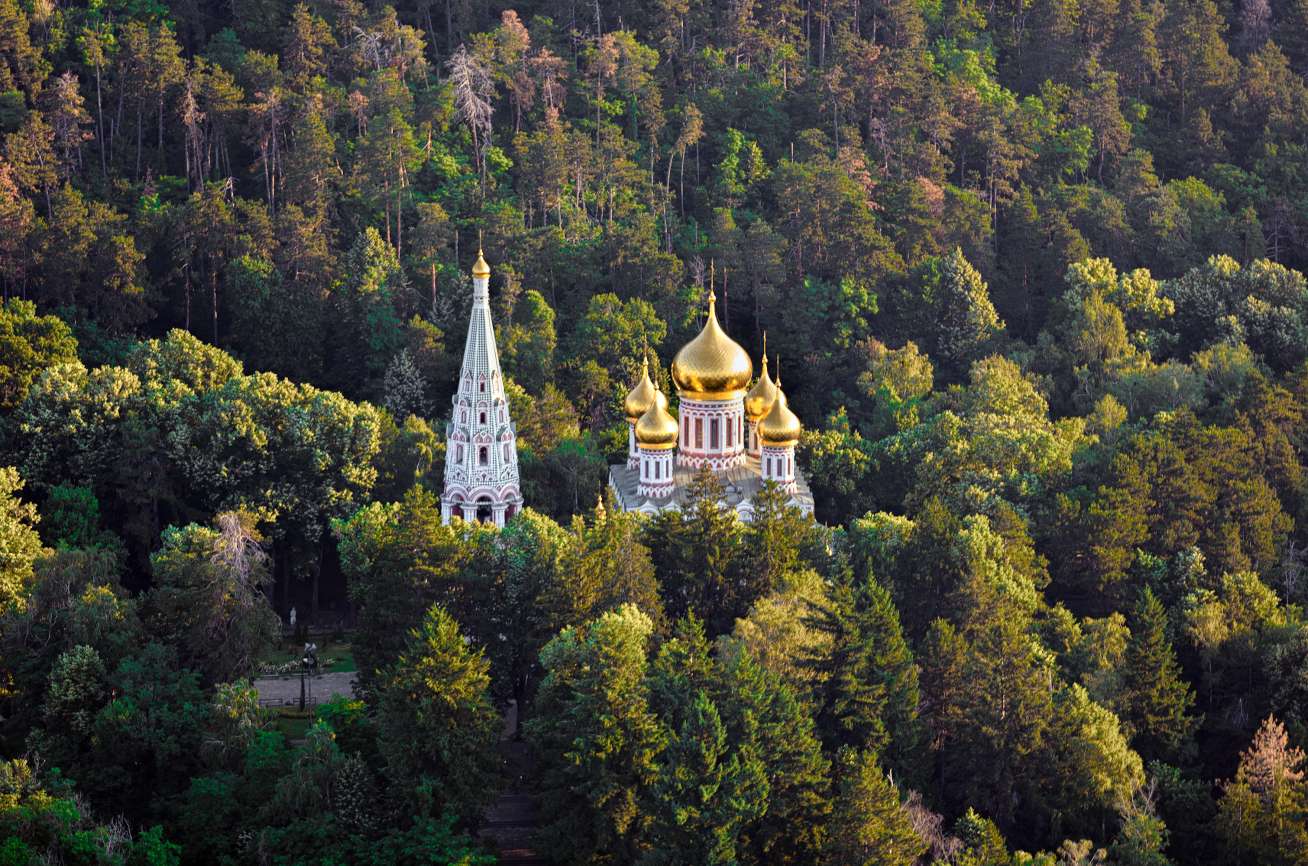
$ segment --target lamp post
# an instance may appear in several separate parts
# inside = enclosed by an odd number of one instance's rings
[[[315,643],[305,643],[301,661],[301,683],[299,707],[302,713],[306,707],[306,677],[311,675],[317,664],[317,648]],[[309,685],[309,698],[311,702],[311,679]]]

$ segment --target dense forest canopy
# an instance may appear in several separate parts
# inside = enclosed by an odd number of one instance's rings
[[[700,0],[475,2],[0,0],[0,863],[489,864],[495,855],[475,836],[499,790],[521,782],[538,806],[537,851],[558,863],[1036,866],[1308,863],[1308,474],[1308,0]],[[672,352],[697,330],[711,289],[725,328],[757,358],[765,343],[807,428],[798,452],[818,509],[808,518],[767,487],[750,524],[739,523],[706,473],[681,512],[636,518],[602,498],[606,466],[626,454],[622,400],[648,347],[665,392]],[[502,530],[440,519],[444,434],[471,302],[468,266],[481,246],[493,267],[491,295],[528,507]],[[302,737],[273,726],[251,683],[290,609],[350,624],[358,694],[321,705]],[[511,699],[531,754],[525,782],[503,778],[496,748]]]

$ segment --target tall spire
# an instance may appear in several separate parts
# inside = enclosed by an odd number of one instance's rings
[[[516,434],[510,419],[488,298],[489,268],[479,245],[478,256],[473,268],[473,301],[452,417],[448,425],[444,491],[442,497],[442,514],[445,521],[453,517],[492,519],[501,527],[522,505],[516,450]]]

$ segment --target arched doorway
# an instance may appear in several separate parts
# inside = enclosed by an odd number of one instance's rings
[[[490,499],[485,496],[477,500],[477,520],[482,523],[493,522],[494,517],[492,505]]]

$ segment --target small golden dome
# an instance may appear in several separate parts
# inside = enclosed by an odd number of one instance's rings
[[[756,423],[766,416],[777,398],[777,388],[770,377],[768,371],[766,354],[763,354],[760,377],[744,398],[744,409],[747,419],[751,422]]]
[[[482,250],[479,247],[478,257],[472,268],[472,276],[475,278],[489,278],[491,272],[489,266],[484,257]]]
[[[778,386],[776,397],[767,415],[759,422],[758,435],[763,445],[774,447],[793,447],[798,441],[803,428],[798,418],[788,407],[788,401]]]
[[[629,392],[624,401],[624,413],[629,422],[633,424],[637,422],[653,404],[655,400],[655,395],[659,393],[649,375],[648,368],[648,359],[646,358],[642,364],[641,378],[634,388]]]
[[[671,450],[676,446],[678,435],[678,421],[667,411],[668,399],[661,392],[656,390],[653,403],[639,419],[635,427],[635,439],[639,446],[647,450]]]
[[[672,365],[672,377],[680,395],[690,399],[721,400],[739,398],[751,382],[753,371],[752,364],[745,350],[722,330],[716,318],[714,293],[710,290],[707,322],[699,334],[679,350]]]

